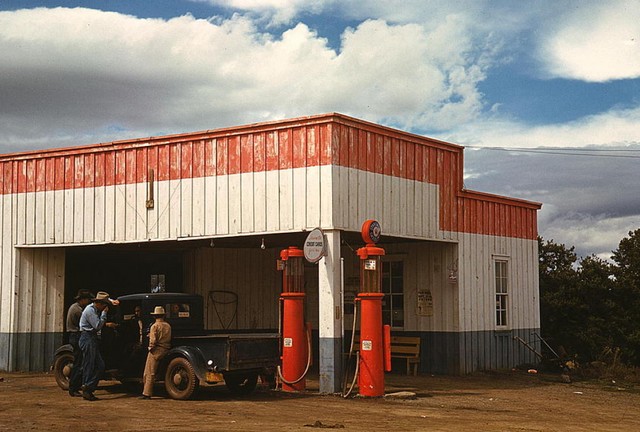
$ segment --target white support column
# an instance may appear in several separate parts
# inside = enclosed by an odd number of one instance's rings
[[[340,231],[325,231],[326,247],[326,255],[320,260],[318,272],[319,283],[319,393],[336,393],[341,391],[342,363],[342,336],[341,332],[342,324],[341,283],[341,268],[340,263],[341,259],[340,244],[341,240]]]

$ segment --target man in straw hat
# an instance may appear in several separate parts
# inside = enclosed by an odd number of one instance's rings
[[[74,357],[73,366],[69,380],[69,387],[68,391],[70,396],[81,396],[80,389],[82,382],[82,352],[79,347],[80,331],[80,318],[85,307],[90,303],[94,296],[86,289],[80,289],[75,298],[76,302],[71,305],[68,310],[66,322],[66,327],[68,335],[69,344],[72,344]]]
[[[92,401],[99,399],[93,393],[97,387],[101,375],[104,370],[105,364],[100,353],[98,334],[104,326],[111,328],[117,327],[117,323],[107,322],[107,314],[109,305],[118,305],[117,300],[111,300],[108,293],[101,291],[97,293],[96,297],[92,299],[93,303],[86,307],[83,312],[80,319],[80,329],[81,333],[79,343],[83,355],[82,368],[82,397],[87,400]]]
[[[153,393],[153,387],[155,379],[155,372],[160,361],[166,354],[170,348],[171,344],[171,327],[169,323],[164,320],[165,314],[165,309],[161,306],[156,306],[154,310],[151,314],[155,319],[155,323],[150,327],[148,353],[143,376],[144,387],[141,399],[150,399]]]

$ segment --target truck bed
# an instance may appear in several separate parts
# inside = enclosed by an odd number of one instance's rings
[[[192,335],[179,335],[174,337],[172,344],[174,348],[182,345],[197,348],[202,355],[205,365],[211,360],[216,372],[230,372],[238,370],[258,369],[274,367],[278,364],[279,356],[278,335],[273,333],[241,333],[237,334],[231,333],[202,332],[202,334]]]

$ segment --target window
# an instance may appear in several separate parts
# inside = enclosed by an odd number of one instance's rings
[[[382,308],[383,318],[383,323],[391,325],[394,328],[400,328],[404,327],[404,300],[403,277],[403,261],[383,261],[382,287],[382,291],[385,295]]]
[[[190,318],[190,305],[185,303],[171,303],[166,305],[165,310],[168,318]]]
[[[507,307],[508,303],[508,262],[505,260],[494,260],[495,285],[496,305],[496,327],[506,327],[508,323]]]

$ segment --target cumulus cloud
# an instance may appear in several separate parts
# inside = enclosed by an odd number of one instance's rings
[[[36,9],[0,12],[0,152],[47,148],[214,128],[266,120],[335,111],[461,144],[485,147],[576,147],[632,149],[638,155],[640,107],[616,108],[567,123],[534,126],[501,117],[501,109],[489,110],[478,87],[495,65],[537,53],[548,76],[593,81],[638,77],[638,37],[638,11],[625,1],[607,2],[605,9],[597,0],[534,3],[525,8],[515,1],[464,0],[460,2],[425,0],[345,2],[330,0],[198,0],[229,8],[231,18],[197,19],[189,15],[170,19],[143,19],[123,14],[79,8]],[[542,236],[576,246],[581,255],[593,250],[605,257],[630,230],[640,226],[636,159],[584,157],[468,149],[466,153],[466,182],[468,188],[544,202],[539,225]],[[342,32],[339,44],[330,45],[317,31],[294,18],[324,11],[359,24]]]
[[[589,145],[615,145],[640,143],[640,133],[638,127],[640,123],[640,107],[625,109],[615,109],[595,115],[587,116],[571,122],[556,124],[532,126],[523,123],[497,117],[463,125],[450,131],[446,137],[460,143],[490,147],[526,147],[530,148],[545,147],[583,147]]]
[[[302,12],[311,13],[319,13],[337,0],[190,0],[194,2],[207,3],[212,5],[250,13],[255,17],[272,25],[278,25],[290,23],[294,17]]]
[[[612,251],[616,249],[622,239],[628,236],[629,231],[634,231],[640,227],[640,220],[638,215],[618,218],[602,216],[598,217],[582,214],[569,214],[559,219],[554,219],[552,223],[546,222],[544,212],[540,217],[541,235],[547,240],[553,240],[558,243],[562,243],[570,247],[575,245],[578,256],[585,257],[593,254],[604,260],[610,260]]]
[[[230,19],[196,19],[189,15],[170,19],[142,19],[117,13],[78,8],[39,9],[0,12],[0,140],[6,148],[48,147],[74,143],[69,135],[86,139],[93,135],[100,140],[135,136],[144,131],[153,134],[177,132],[328,111],[339,111],[377,121],[426,128],[443,128],[475,118],[483,105],[476,84],[484,78],[486,63],[469,54],[472,50],[471,40],[455,17],[445,20],[429,32],[415,24],[392,25],[380,20],[370,20],[344,32],[339,53],[329,48],[326,40],[302,23],[286,30],[278,37],[259,31],[252,19],[236,15]]]
[[[560,21],[541,37],[539,51],[539,58],[550,76],[596,82],[640,77],[640,8],[636,0],[612,0],[612,1],[593,3],[589,2],[574,8],[567,8]]]

